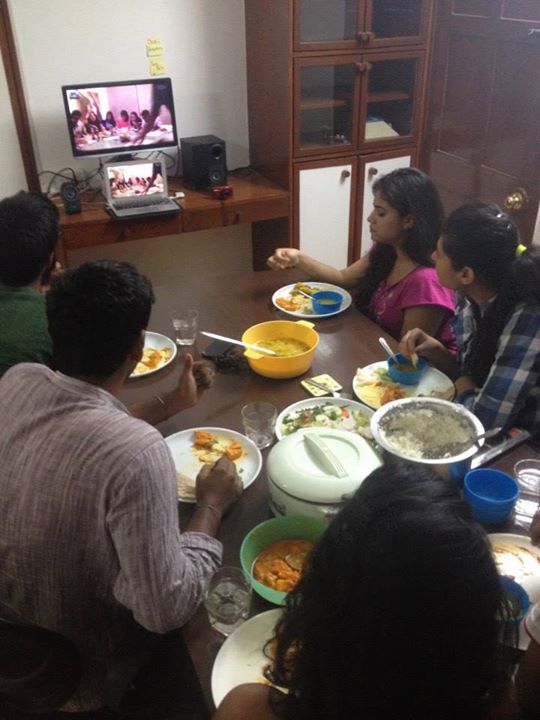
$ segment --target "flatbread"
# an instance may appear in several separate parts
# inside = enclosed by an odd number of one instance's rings
[[[183,500],[187,500],[194,501],[196,498],[196,480],[177,470],[176,472],[177,480],[177,487],[178,497]]]

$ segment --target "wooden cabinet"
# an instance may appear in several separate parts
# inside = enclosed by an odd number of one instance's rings
[[[368,249],[365,219],[371,207],[372,195],[370,189],[376,174],[416,163],[424,113],[428,38],[431,31],[432,3],[427,0],[246,0],[246,39],[251,165],[291,191],[290,220],[268,229],[254,226],[254,241],[269,254],[278,245],[293,245],[334,265],[347,265]]]

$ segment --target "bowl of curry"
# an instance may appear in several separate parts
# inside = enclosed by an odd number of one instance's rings
[[[275,517],[256,526],[245,536],[240,549],[240,559],[242,568],[250,578],[252,587],[260,596],[277,605],[283,605],[287,594],[296,587],[309,556],[315,544],[327,528],[327,522],[314,518],[296,516]]]
[[[310,368],[319,342],[319,335],[313,328],[313,324],[304,320],[298,321],[279,320],[259,323],[248,328],[242,335],[242,342],[254,345],[256,349],[246,349],[244,353],[252,370],[263,376],[276,379],[283,379],[295,377],[304,373]],[[271,351],[276,354],[257,353],[256,347]]]

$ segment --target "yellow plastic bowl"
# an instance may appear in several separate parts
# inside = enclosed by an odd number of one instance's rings
[[[287,321],[283,320],[260,323],[250,327],[242,334],[242,341],[253,345],[262,340],[287,338],[294,339],[306,343],[310,349],[298,355],[285,357],[275,357],[257,352],[247,348],[244,353],[252,370],[263,376],[276,379],[282,379],[296,377],[306,372],[311,367],[316,348],[319,342],[319,334],[313,330],[313,324],[305,321]]]

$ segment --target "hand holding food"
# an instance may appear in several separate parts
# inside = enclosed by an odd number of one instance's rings
[[[444,350],[444,346],[437,340],[418,328],[414,328],[406,333],[401,339],[399,346],[399,352],[413,361],[416,355],[421,355],[430,360],[438,350]]]
[[[176,389],[171,393],[174,406],[174,412],[191,407],[195,406],[206,389],[211,386],[213,380],[214,374],[213,370],[203,361],[194,362],[191,354],[186,354],[184,362],[184,367]]]
[[[296,267],[298,265],[300,254],[300,250],[293,248],[278,248],[271,257],[268,258],[267,263],[272,270],[282,270]]]
[[[196,499],[198,503],[212,506],[223,514],[229,509],[240,496],[243,490],[243,484],[237,473],[234,463],[224,456],[213,464],[205,464],[199,473],[196,480]]]

